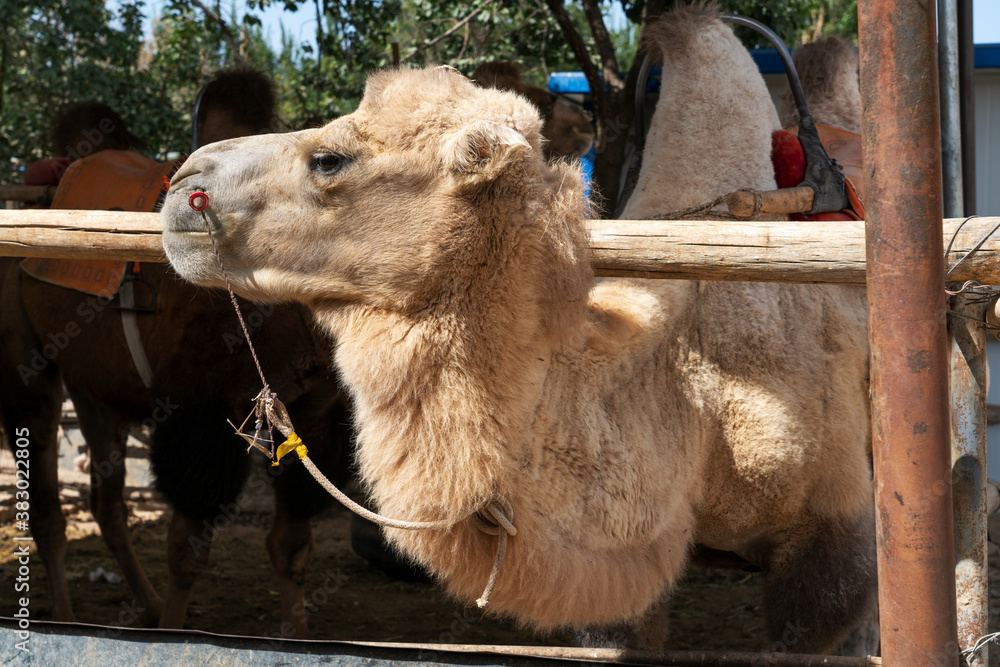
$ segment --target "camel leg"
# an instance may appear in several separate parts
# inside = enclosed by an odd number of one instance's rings
[[[873,609],[845,638],[840,644],[837,653],[842,656],[863,657],[880,655],[880,630],[877,603]]]
[[[168,532],[168,589],[166,601],[160,620],[159,628],[183,628],[193,584],[207,567],[213,533],[205,525],[175,509],[172,516]]]
[[[278,582],[282,617],[281,637],[303,639],[309,636],[305,603],[305,580],[313,547],[309,519],[289,511],[287,494],[293,491],[279,479],[275,484],[275,517],[266,539],[266,547]]]
[[[63,399],[62,376],[54,363],[42,354],[44,347],[33,331],[20,299],[20,273],[13,260],[5,260],[0,266],[0,425],[13,452],[19,449],[16,445],[19,437],[28,439],[28,459],[28,468],[28,488],[19,490],[28,492],[28,521],[31,533],[48,576],[52,602],[52,617],[58,621],[74,621],[65,572],[66,540],[66,522],[61,510],[58,481],[58,427]],[[19,494],[14,501],[24,501],[24,496]]]
[[[839,522],[817,522],[794,533],[787,542],[774,546],[765,569],[764,599],[768,636],[774,651],[814,654],[832,651],[845,636],[859,626],[867,624],[875,607],[877,590],[874,518],[873,510],[869,510],[852,520]]]
[[[12,451],[25,449],[16,446],[18,441],[28,438],[27,459],[16,458],[15,461],[27,461],[28,487],[17,492],[14,502],[28,501],[28,525],[49,579],[53,619],[59,621],[75,621],[65,570],[65,559],[67,550],[66,521],[62,513],[59,495],[58,468],[58,426],[61,413],[62,389],[58,371],[51,366],[25,385],[15,381],[4,382],[0,392],[0,403],[4,428]]]
[[[121,568],[133,592],[136,610],[142,623],[147,627],[156,627],[163,608],[163,601],[148,579],[136,556],[127,526],[127,508],[123,499],[125,472],[126,433],[115,415],[71,389],[71,393],[80,421],[81,430],[88,444],[91,456],[90,476],[91,480],[90,500],[92,513],[100,527],[102,538]]]

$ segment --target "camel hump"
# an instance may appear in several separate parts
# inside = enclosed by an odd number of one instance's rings
[[[503,88],[515,86],[521,83],[520,67],[512,61],[494,61],[480,64],[473,73],[473,79],[482,86]]]
[[[705,39],[705,30],[714,22],[721,28],[723,24],[719,20],[719,7],[713,2],[699,2],[688,6],[678,7],[662,18],[649,24],[644,30],[644,41],[647,48],[666,57],[670,54],[679,55],[687,54],[691,56],[702,52],[704,47],[711,48]],[[694,48],[700,44],[703,48]]]

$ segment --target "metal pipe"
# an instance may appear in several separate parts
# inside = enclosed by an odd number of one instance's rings
[[[866,227],[873,440],[882,657],[887,665],[958,665],[955,595],[947,347],[945,324],[939,113],[934,3],[911,0],[862,0],[859,4],[859,31],[863,150],[865,155]]]
[[[958,638],[960,649],[966,650],[974,646],[977,640],[988,633],[986,490],[986,362],[985,358],[986,330],[980,323],[984,320],[986,305],[963,294],[953,298],[952,311],[956,314],[949,318],[950,365],[952,414],[952,479],[954,506]],[[985,667],[988,663],[988,647],[983,647],[976,655],[969,655],[967,667]]]
[[[964,217],[976,214],[977,208],[976,158],[975,143],[975,107],[973,19],[973,11],[972,0],[958,0],[957,15],[961,109],[962,162],[963,182]]]
[[[941,125],[943,196],[943,208],[945,217],[963,217],[963,206],[961,119],[957,0],[938,0],[938,22],[939,30],[938,49]]]

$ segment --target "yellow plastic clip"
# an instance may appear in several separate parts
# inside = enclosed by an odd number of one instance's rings
[[[300,460],[304,458],[308,455],[308,450],[296,433],[292,432],[284,442],[278,447],[272,467],[278,466],[281,459],[287,454],[293,451],[298,455]]]

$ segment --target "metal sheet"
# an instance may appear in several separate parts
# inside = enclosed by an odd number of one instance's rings
[[[31,623],[25,652],[17,648],[18,638],[14,620],[0,617],[0,665],[58,664],[75,665],[103,664],[136,666],[149,665],[265,665],[328,664],[348,666],[457,665],[531,667],[564,663],[568,660],[601,664],[661,665],[716,667],[875,667],[881,664],[880,658],[866,658],[768,653],[682,651],[640,651],[593,648],[479,645],[417,644],[372,642],[271,640],[263,638],[220,635],[203,632],[117,628],[71,623]]]

